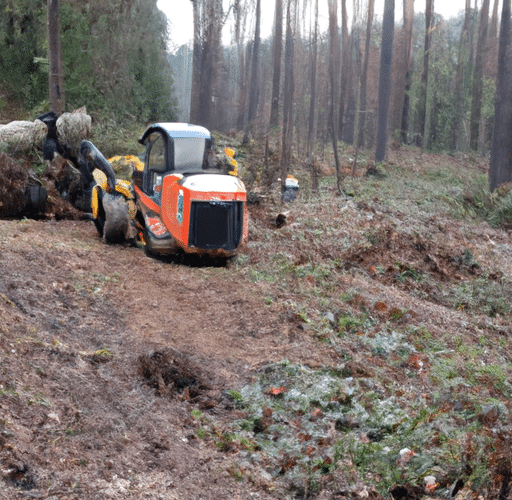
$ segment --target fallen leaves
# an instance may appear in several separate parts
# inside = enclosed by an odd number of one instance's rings
[[[280,396],[286,392],[286,388],[282,386],[280,387],[272,387],[268,390],[268,394],[273,397],[277,397]]]

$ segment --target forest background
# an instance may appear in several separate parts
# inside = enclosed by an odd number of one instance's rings
[[[280,153],[281,173],[297,158],[304,159],[314,186],[319,173],[315,159],[328,143],[336,152],[338,142],[369,149],[377,147],[376,162],[383,160],[387,145],[414,144],[428,151],[443,152],[473,151],[488,156],[492,143],[498,63],[499,27],[498,0],[468,1],[457,17],[446,19],[435,13],[433,0],[426,0],[424,12],[416,13],[413,0],[400,4],[387,0],[383,18],[374,12],[374,0],[354,0],[347,10],[347,1],[327,0],[328,29],[319,28],[318,13],[325,5],[317,0],[276,0],[274,12],[261,12],[261,1],[233,0],[227,5],[221,0],[193,0],[193,44],[180,47],[173,55],[167,50],[171,26],[156,1],[118,0],[112,2],[65,0],[59,6],[63,75],[68,111],[84,104],[96,120],[118,124],[181,120],[197,123],[225,133],[244,131],[244,143],[251,138],[274,137]],[[47,11],[45,0],[0,0],[1,17],[0,42],[0,112],[3,118],[33,117],[48,109],[48,71]],[[261,38],[261,18],[274,18],[271,36]],[[382,72],[387,64],[389,76],[386,81]],[[225,43],[227,30],[230,34],[230,44]]]

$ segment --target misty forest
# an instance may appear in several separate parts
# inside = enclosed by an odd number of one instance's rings
[[[193,0],[193,44],[183,46],[171,54],[166,50],[170,29],[166,18],[153,1],[117,0],[112,2],[67,0],[58,5],[60,37],[60,74],[64,111],[85,105],[98,120],[133,121],[187,121],[226,133],[244,131],[244,139],[271,137],[278,142],[282,169],[286,169],[294,156],[311,171],[312,182],[316,183],[315,159],[327,143],[336,150],[338,142],[374,151],[377,165],[386,157],[386,148],[410,143],[430,152],[473,152],[485,157],[492,151],[491,189],[511,179],[508,156],[498,152],[503,141],[492,137],[496,127],[511,122],[507,73],[510,61],[507,0],[499,13],[497,1],[467,2],[456,18],[444,19],[436,13],[433,0],[420,5],[411,0],[385,2],[383,12],[376,12],[373,2],[327,0],[328,26],[319,25],[319,0],[276,0],[272,34],[264,40],[261,36],[261,2],[234,0],[227,4],[221,0]],[[47,6],[42,0],[3,1],[0,37],[0,112],[6,116],[16,114],[32,115],[48,108],[49,47],[46,34]]]

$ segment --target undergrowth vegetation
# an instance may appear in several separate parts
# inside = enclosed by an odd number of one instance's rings
[[[245,417],[232,423],[228,431],[248,443],[236,468],[238,476],[254,480],[255,469],[262,466],[290,498],[315,498],[315,491],[347,481],[354,490],[368,488],[386,497],[399,498],[403,488],[443,499],[464,488],[468,495],[495,498],[509,480],[498,472],[510,460],[502,445],[511,442],[512,353],[509,346],[512,286],[510,258],[512,253],[507,224],[512,223],[510,195],[505,190],[489,195],[486,176],[471,159],[424,155],[413,149],[394,152],[389,163],[380,166],[384,177],[347,176],[342,183],[346,194],[337,196],[333,177],[323,177],[318,194],[310,192],[308,174],[300,178],[302,189],[298,202],[281,208],[276,192],[271,196],[275,204],[252,209],[250,245],[233,266],[257,286],[264,298],[264,307],[280,311],[294,336],[311,335],[333,352],[322,367],[290,363],[286,360],[262,366],[254,382],[230,394]],[[278,230],[272,221],[279,211],[287,210],[287,224]]]
[[[301,181],[299,199],[283,207],[277,190],[259,193],[260,204],[250,205],[249,244],[227,267],[187,269],[187,277],[200,276],[207,290],[209,278],[239,279],[270,318],[279,318],[271,333],[284,345],[300,344],[306,338],[327,353],[322,363],[286,359],[274,344],[265,361],[247,365],[251,383],[228,386],[225,394],[236,411],[226,419],[197,406],[189,413],[195,437],[233,458],[227,472],[234,480],[261,486],[277,498],[330,498],[327,492],[350,498],[452,498],[461,490],[461,498],[501,499],[509,489],[512,440],[512,352],[510,341],[512,318],[512,245],[510,236],[512,197],[507,185],[490,195],[484,165],[471,158],[423,154],[412,147],[390,152],[389,162],[379,166],[381,177],[366,176],[359,170],[351,177],[350,150],[343,150],[343,193],[338,195],[332,165],[324,160],[319,191],[312,192],[306,170],[289,171]],[[122,273],[111,271],[104,273],[79,271],[67,286],[84,298],[101,297],[106,289],[123,281]],[[96,144],[105,155],[140,154],[135,150],[136,126],[128,133],[105,124],[96,133]],[[255,152],[241,150],[238,156],[242,178],[252,177],[254,189],[270,174],[261,172],[264,164]],[[0,393],[20,397],[32,407],[47,405],[47,393],[7,383],[0,386]],[[86,356],[97,364],[111,358],[111,352],[100,344]],[[268,325],[244,338],[234,331],[239,347],[269,333]],[[79,253],[89,253],[81,238],[70,245]],[[21,238],[13,238],[10,249],[23,251]],[[82,428],[69,426],[66,435],[80,434]],[[285,225],[276,224],[278,214],[285,215]]]

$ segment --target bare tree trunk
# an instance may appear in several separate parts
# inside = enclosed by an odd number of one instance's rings
[[[337,4],[336,0],[328,0],[329,16],[329,37],[330,41],[329,76],[331,90],[330,97],[329,124],[336,169],[338,191],[341,195],[341,169],[337,150],[338,142],[338,129],[336,124],[339,124],[336,118],[337,111],[336,100],[338,93],[338,84],[339,52],[338,28],[337,19]]]
[[[59,10],[58,0],[48,0],[47,4],[48,14],[48,35],[49,57],[49,92],[50,110],[59,115],[63,113],[65,108],[65,96],[64,79],[61,54],[60,35]]]
[[[483,77],[484,61],[487,45],[487,36],[489,12],[489,0],[483,0],[480,16],[478,35],[478,45],[479,49],[476,54],[475,67],[473,78],[472,101],[470,123],[470,146],[471,150],[477,150],[479,137],[483,87]]]
[[[293,130],[293,108],[294,86],[294,35],[292,27],[296,24],[292,20],[292,5],[295,9],[295,4],[296,0],[289,0],[287,6],[286,29],[285,54],[284,96],[283,117],[282,145],[281,164],[281,175],[282,191],[284,192],[285,183],[291,158],[291,149]]]
[[[474,6],[472,10],[471,17],[470,27],[469,32],[469,54],[467,70],[468,75],[472,75],[474,70],[473,66],[475,61],[475,31],[477,31],[478,17],[478,0],[474,0]]]
[[[403,109],[402,113],[401,132],[401,139],[402,143],[408,143],[409,123],[409,117],[410,101],[409,92],[412,86],[413,66],[412,61],[408,69],[405,80],[405,93]]]
[[[413,40],[414,12],[414,0],[404,0],[404,17],[408,18],[406,24],[404,20],[404,26],[406,26],[406,35],[409,39],[408,46],[409,55],[407,68],[405,76],[405,92],[402,115],[401,132],[401,139],[403,143],[407,143],[407,139],[409,126],[409,92],[412,84],[413,66],[413,52],[412,48]]]
[[[282,0],[276,0],[275,13],[274,39],[273,44],[273,72],[272,95],[270,119],[270,127],[277,127],[278,123],[279,109],[280,85],[281,75],[281,64],[283,37],[283,9]]]
[[[244,51],[242,50],[239,55],[239,72],[240,76],[239,93],[237,103],[237,110],[238,114],[237,119],[237,130],[244,130],[245,117],[246,105],[246,96],[247,92],[246,85],[246,68]]]
[[[486,59],[486,63],[484,67],[484,76],[496,80],[497,72],[498,44],[499,46],[498,31],[498,6],[499,0],[494,0],[494,4],[488,35],[488,53]]]
[[[498,71],[496,87],[495,113],[489,177],[491,192],[501,184],[512,181],[512,148],[510,148],[510,132],[512,128],[512,41],[511,0],[503,0],[498,59]]]
[[[259,80],[258,75],[260,44],[260,34],[261,0],[256,0],[256,11],[255,32],[252,55],[249,101],[248,123],[244,133],[243,143],[247,144],[251,135],[254,133],[254,124],[258,103]]]
[[[458,59],[456,70],[454,97],[454,115],[452,120],[451,139],[451,149],[454,151],[458,149],[460,145],[460,123],[462,118],[463,106],[463,101],[462,97],[464,77],[464,65],[466,61],[466,57],[468,50],[467,46],[468,40],[468,34],[470,23],[470,0],[466,0],[465,16],[460,41]]]
[[[203,37],[201,53],[200,74],[200,79],[199,102],[197,118],[196,123],[204,126],[209,127],[210,123],[210,114],[212,94],[211,92],[213,76],[212,74],[214,67],[212,59],[214,49],[212,45],[212,41],[208,33],[212,27],[207,27],[206,32]],[[212,21],[206,20],[207,24]],[[208,78],[204,77],[209,74]]]
[[[387,127],[391,85],[391,75],[393,48],[394,24],[394,0],[385,0],[384,7],[382,37],[380,65],[379,80],[379,109],[378,118],[377,141],[375,156],[376,165],[385,160],[387,140]]]
[[[365,143],[365,139],[364,134],[366,118],[367,105],[366,101],[367,79],[371,37],[371,33],[374,11],[374,0],[368,0],[367,26],[365,42],[365,47],[361,77],[360,82],[359,113],[358,137],[356,145],[358,147],[363,147]]]
[[[492,38],[496,38],[498,35],[498,8],[499,0],[494,0],[493,9],[491,19],[491,23],[489,31],[489,37]]]
[[[434,5],[434,0],[426,0],[425,21],[425,37],[423,63],[423,71],[421,77],[421,91],[418,114],[419,116],[419,133],[417,139],[417,146],[424,146],[424,137],[426,126],[427,96],[428,84],[429,59],[432,35],[432,21]]]
[[[414,0],[404,0],[403,5],[403,11],[402,42],[398,56],[395,60],[395,65],[397,76],[394,83],[395,91],[393,94],[393,99],[392,112],[390,116],[390,130],[393,132],[400,130],[400,137],[396,138],[401,142],[406,142],[407,132],[403,130],[402,125],[404,122],[403,117],[407,90],[408,80],[410,77],[412,58],[413,25],[414,13]]]
[[[220,69],[222,65],[222,37],[223,15],[223,4],[222,0],[209,0],[207,3],[208,7],[206,24],[207,28],[206,35],[206,42],[208,46],[208,56],[205,62],[202,77],[205,108],[204,122],[209,129],[215,127],[217,123],[214,111],[219,99],[219,79]]]
[[[355,16],[352,21],[354,26],[350,33],[349,42],[349,49],[348,66],[346,73],[348,79],[344,98],[345,102],[344,108],[343,127],[343,131],[342,140],[348,144],[354,144],[354,137],[356,130],[356,125],[355,125],[359,95],[358,89],[361,72],[362,61],[360,42],[360,28],[357,23]],[[358,0],[354,0],[355,5]]]
[[[345,112],[347,100],[348,88],[350,69],[350,39],[348,29],[348,18],[346,4],[346,0],[341,0],[342,12],[342,23],[341,32],[342,40],[341,83],[339,107],[338,126],[338,137],[340,140],[343,136],[343,128],[345,117]]]
[[[210,127],[214,124],[212,117],[212,103],[218,98],[217,91],[221,52],[222,14],[222,0],[210,0],[206,3],[202,0],[193,0],[194,27],[194,41],[193,70],[191,100],[191,122]]]
[[[192,83],[190,109],[190,123],[197,123],[199,112],[199,100],[201,81],[201,61],[202,57],[201,28],[201,20],[202,0],[191,0],[193,7],[193,24],[194,28],[193,49]]]
[[[307,159],[311,174],[312,191],[315,192],[318,190],[318,174],[313,156],[316,136],[317,100],[316,92],[318,43],[318,0],[316,0],[315,7],[315,20],[312,51],[311,72],[311,76],[310,83],[311,87],[308,126]]]
[[[314,30],[312,42],[311,68],[310,75],[310,101],[308,123],[308,130],[307,153],[308,161],[309,163],[314,152],[314,148],[316,135],[317,96],[316,95],[318,49],[318,0],[316,0],[315,9]]]
[[[236,108],[237,114],[236,126],[237,130],[243,130],[244,128],[246,105],[246,83],[247,79],[246,70],[243,35],[246,18],[246,4],[241,0],[234,0],[233,6],[234,18],[235,24],[234,22],[235,33],[234,33],[237,57],[238,71],[238,77],[237,100]]]

